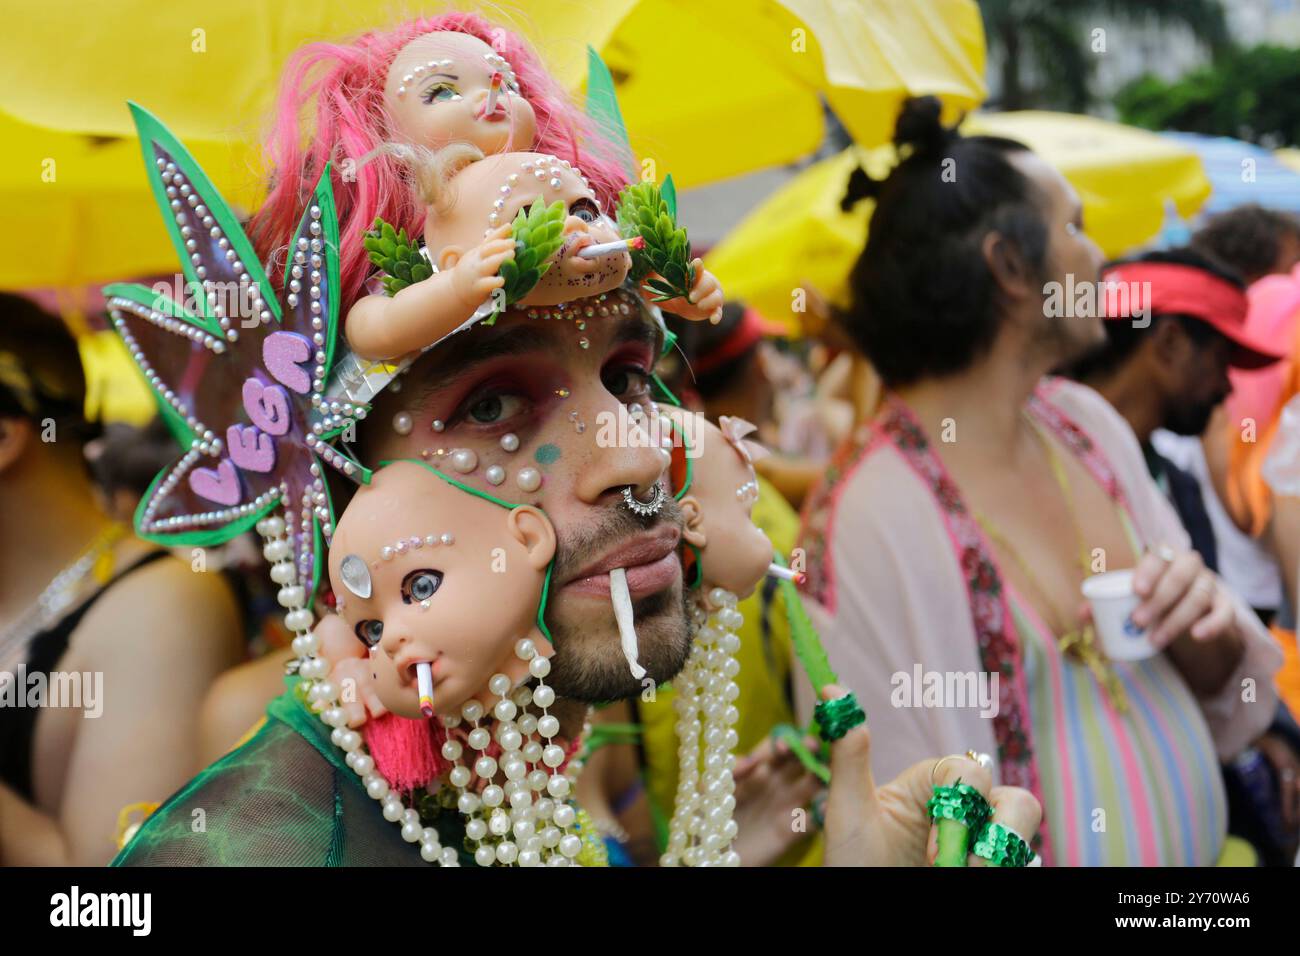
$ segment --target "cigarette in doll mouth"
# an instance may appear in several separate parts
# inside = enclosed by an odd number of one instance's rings
[[[502,92],[503,84],[503,76],[499,71],[493,73],[490,79],[489,92],[486,100],[482,109],[481,116],[491,115],[495,110],[498,98]]]
[[[774,562],[769,564],[768,571],[769,575],[780,579],[793,582],[798,585],[802,585],[806,580],[806,575],[802,573],[783,566]]]
[[[434,713],[433,704],[433,681],[430,662],[423,661],[416,664],[416,670],[418,685],[420,709],[425,717],[432,717]]]
[[[644,247],[645,241],[642,237],[638,236],[632,238],[597,244],[589,245],[579,250],[576,254],[577,258],[591,259],[613,254],[622,253],[640,249]]]
[[[620,635],[621,648],[628,663],[632,676],[638,680],[645,676],[646,671],[638,662],[639,651],[638,640],[634,626],[634,616],[631,598],[626,578],[626,571],[622,568],[609,570],[609,579],[611,598],[616,620]]]

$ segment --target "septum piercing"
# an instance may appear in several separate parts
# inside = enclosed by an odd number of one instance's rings
[[[650,500],[643,502],[636,498],[632,491],[632,486],[625,486],[622,492],[623,502],[633,513],[641,517],[648,517],[656,514],[661,510],[666,499],[666,494],[661,483],[656,482],[652,490]]]

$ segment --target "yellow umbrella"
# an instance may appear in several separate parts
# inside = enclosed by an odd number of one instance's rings
[[[27,125],[0,112],[0,197],[0,208],[4,208],[4,227],[0,232],[0,288],[26,288],[42,286],[73,286],[127,276],[176,271],[175,255],[144,173],[141,149],[135,136],[107,138],[64,133]],[[246,150],[237,144],[198,143],[193,151],[229,200],[251,210],[256,199],[256,177]]]
[[[588,44],[602,51],[620,83],[624,116],[636,147],[683,188],[798,158],[817,147],[822,131],[821,93],[860,142],[885,140],[899,100],[911,92],[943,95],[952,115],[971,108],[984,97],[982,24],[974,0],[600,0],[548,0],[525,5],[474,2],[418,4],[421,15],[455,7],[475,9],[532,39],[554,74],[571,90],[582,86]],[[310,4],[268,4],[260,0],[227,0],[221,4],[119,0],[113,14],[87,30],[84,4],[76,0],[49,0],[8,11],[0,48],[0,107],[27,123],[68,131],[131,137],[126,98],[141,101],[187,142],[254,140],[271,107],[282,64],[293,50],[312,39],[340,37],[411,15],[385,0],[325,0]]]
[[[861,158],[872,176],[880,177],[894,161],[891,147],[867,152],[854,148],[807,168],[751,212],[706,258],[706,264],[718,276],[730,297],[745,300],[769,317],[799,331],[804,289],[810,286],[835,304],[847,305],[846,278],[865,243],[871,203],[866,201],[846,215],[838,207],[851,171]],[[1060,170],[1078,191],[1083,202],[1086,229],[1108,256],[1118,256],[1158,235],[1169,203],[1187,218],[1203,204],[1211,189],[1200,160],[1193,152],[1155,134],[1083,116],[1028,112],[974,115],[967,121],[964,130],[1004,136],[1024,142]]]

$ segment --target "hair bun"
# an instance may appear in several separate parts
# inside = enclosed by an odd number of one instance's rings
[[[840,202],[841,211],[848,212],[859,202],[867,198],[876,199],[879,195],[884,181],[873,179],[861,165],[855,167],[851,173],[847,182],[845,192]]]
[[[898,147],[911,146],[913,154],[930,155],[941,155],[957,135],[956,130],[943,127],[940,119],[942,107],[940,100],[933,95],[907,99],[904,103],[895,125],[894,144]]]

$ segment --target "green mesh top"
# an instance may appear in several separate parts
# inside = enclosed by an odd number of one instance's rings
[[[342,753],[329,740],[329,729],[290,691],[270,703],[265,724],[250,740],[200,773],[159,807],[117,856],[111,866],[424,866],[417,847],[404,841],[397,826],[383,819],[379,804],[367,795],[359,777],[345,764]],[[473,856],[464,850],[463,819],[453,810],[426,821],[438,829],[442,845],[459,847],[462,866],[474,866]]]

